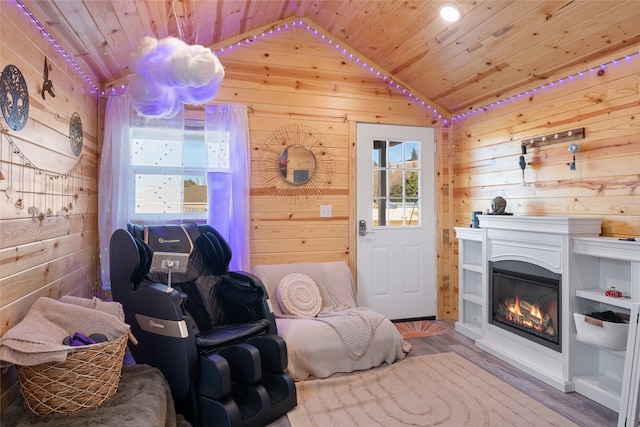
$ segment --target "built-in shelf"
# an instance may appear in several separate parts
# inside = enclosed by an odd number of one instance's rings
[[[603,289],[597,288],[591,289],[580,289],[576,290],[576,296],[582,298],[597,302],[603,303],[608,305],[627,309],[631,309],[631,296],[625,296],[618,298],[610,297],[605,295]]]
[[[595,401],[612,410],[618,412],[620,405],[620,398],[622,387],[622,381],[610,377],[605,375],[584,375],[582,376],[575,376],[573,380],[575,384],[575,391],[590,399]]]
[[[573,250],[575,254],[584,255],[595,257],[628,261],[640,261],[640,241],[627,241],[612,237],[576,237],[571,240],[573,240]]]
[[[630,242],[611,237],[577,237],[572,239],[575,272],[572,286],[575,290],[575,310],[596,306],[601,310],[610,310],[628,313],[632,310],[633,303],[640,301],[640,242]],[[576,347],[570,356],[570,366],[574,375],[575,391],[617,412],[621,411],[621,399],[629,399],[622,395],[623,379],[628,375],[626,357],[633,357],[633,349],[629,350],[629,336],[627,336],[627,351],[615,351],[601,347],[591,342],[584,342],[575,334]],[[623,297],[611,297],[606,295],[607,289],[615,289],[622,292]],[[628,335],[633,332],[630,326]]]
[[[462,267],[464,270],[471,271],[479,273],[482,273],[482,266],[478,265],[470,264],[463,264]]]
[[[458,285],[459,301],[458,305],[459,316],[455,326],[456,331],[472,339],[478,339],[482,337],[482,329],[483,319],[485,315],[483,285],[484,280],[483,271],[483,252],[482,243],[483,237],[482,230],[478,228],[455,228],[459,243],[458,247],[459,255],[459,278]]]
[[[625,357],[626,353],[626,351],[619,351],[613,350],[599,346],[596,345],[591,342],[583,341],[585,340],[580,339],[580,337],[576,336],[576,340],[583,343],[594,347],[604,351],[609,352],[613,354],[618,356]]]
[[[480,305],[482,305],[483,304],[482,295],[481,293],[464,293],[463,295],[462,293],[462,298],[466,301]]]

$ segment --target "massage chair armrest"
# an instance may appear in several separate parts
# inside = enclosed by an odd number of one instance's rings
[[[125,300],[121,302],[125,310],[125,317],[139,343],[130,347],[131,352],[136,362],[150,365],[159,369],[167,379],[171,388],[173,398],[176,402],[180,402],[187,398],[191,390],[191,385],[198,376],[198,353],[190,321],[182,311],[182,306],[185,296],[180,292],[161,283],[148,283],[143,283],[136,289],[125,294]]]
[[[163,283],[155,282],[148,282],[140,284],[140,288],[147,288],[159,292],[163,294],[169,295],[172,301],[179,306],[183,304],[186,299],[186,295],[178,290]]]
[[[125,313],[130,316],[137,314],[162,318],[168,320],[182,320],[184,317],[182,306],[187,296],[179,291],[164,284],[155,282],[143,282],[137,289],[129,293],[126,297],[129,300],[122,303],[129,309]]]
[[[270,321],[269,333],[277,334],[277,329],[274,315],[269,300],[268,294],[261,280],[256,276],[248,272],[236,271],[221,276],[222,280],[219,295],[223,302],[225,309],[227,323],[239,323],[248,322],[264,319]]]

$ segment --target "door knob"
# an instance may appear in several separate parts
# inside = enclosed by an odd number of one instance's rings
[[[361,236],[365,236],[367,233],[367,228],[366,221],[364,220],[359,220],[358,231],[359,235]]]

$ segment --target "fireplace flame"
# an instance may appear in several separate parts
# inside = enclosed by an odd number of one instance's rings
[[[531,308],[530,314],[535,317],[541,320],[543,319],[542,313],[537,305],[536,305]]]
[[[508,311],[514,315],[514,317],[519,318],[521,315],[520,309],[519,298],[517,295],[514,303],[508,305],[507,307]]]
[[[506,317],[509,321],[521,324],[527,327],[539,330],[543,328],[543,319],[544,317],[538,305],[536,304],[531,304],[525,301],[521,301],[517,295],[512,303],[508,303],[506,307],[509,313]]]

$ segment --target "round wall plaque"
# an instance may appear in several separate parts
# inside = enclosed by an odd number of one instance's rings
[[[83,131],[81,119],[78,113],[74,112],[71,118],[69,132],[70,141],[71,149],[74,155],[77,156],[81,153],[82,149],[83,141]]]
[[[19,69],[13,65],[7,65],[4,69],[1,76],[0,93],[0,104],[4,118],[7,124],[12,130],[18,131],[25,127],[28,118],[29,102],[28,90],[25,79]]]

